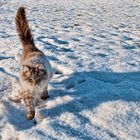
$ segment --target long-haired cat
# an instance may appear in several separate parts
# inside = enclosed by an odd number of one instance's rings
[[[33,119],[35,114],[35,106],[38,100],[48,98],[48,84],[52,76],[52,69],[50,64],[43,52],[38,49],[35,45],[33,37],[30,30],[26,16],[25,9],[24,7],[20,7],[17,11],[15,20],[16,24],[16,29],[22,45],[23,50],[20,61],[20,74],[19,78],[20,84],[20,89],[19,91],[20,93],[15,101],[19,102],[22,98],[24,102],[26,107],[27,113],[27,119]]]

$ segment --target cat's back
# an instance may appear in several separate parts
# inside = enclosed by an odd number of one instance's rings
[[[26,49],[23,50],[21,57],[21,64],[25,63],[26,62],[31,60],[29,59],[42,57],[44,56],[44,53],[38,49],[39,48],[27,46]]]

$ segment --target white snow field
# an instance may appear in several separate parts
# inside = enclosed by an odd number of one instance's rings
[[[140,0],[0,0],[0,140],[140,140]],[[54,69],[54,75],[49,86],[49,92],[50,98],[41,104],[46,104],[46,108],[36,109],[36,113],[35,120],[30,121],[26,120],[26,112],[23,104],[16,104],[8,100],[8,96],[12,93],[12,82],[18,77],[19,71],[19,57],[22,51],[22,48],[15,30],[15,14],[17,9],[22,5],[26,6],[27,16],[34,35],[36,46],[42,50],[47,56]],[[13,90],[16,92],[16,86]]]

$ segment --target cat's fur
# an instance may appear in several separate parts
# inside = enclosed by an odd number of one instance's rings
[[[38,49],[35,45],[33,37],[30,30],[26,16],[25,9],[24,7],[20,7],[17,11],[16,17],[15,19],[16,25],[16,29],[22,45],[23,49],[23,50],[20,61],[20,78],[19,76],[20,82],[20,87],[21,85],[20,93],[17,99],[17,101],[23,99],[24,102],[27,110],[27,119],[33,119],[35,114],[35,106],[38,100],[48,98],[48,84],[52,76],[52,69],[50,64],[43,52]]]

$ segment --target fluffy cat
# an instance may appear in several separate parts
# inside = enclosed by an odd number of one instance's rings
[[[20,60],[20,74],[19,78],[20,84],[19,95],[15,97],[17,98],[15,99],[11,99],[12,101],[19,102],[23,99],[24,102],[26,107],[27,113],[27,119],[31,120],[32,119],[34,118],[35,112],[35,107],[39,99],[47,99],[48,97],[48,84],[50,80],[52,77],[53,72],[50,64],[43,52],[38,49],[35,45],[33,37],[30,30],[26,16],[25,9],[24,7],[20,7],[17,11],[15,21],[16,25],[16,29],[22,45],[23,51]]]

